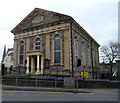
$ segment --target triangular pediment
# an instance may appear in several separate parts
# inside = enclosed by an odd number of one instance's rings
[[[35,8],[32,12],[21,21],[11,32],[15,34],[15,33],[20,31],[23,30],[30,28],[32,28],[37,26],[41,27],[40,26],[46,25],[52,23],[58,22],[59,21],[71,19],[71,17],[63,14],[57,13],[52,11],[42,10],[44,9]]]

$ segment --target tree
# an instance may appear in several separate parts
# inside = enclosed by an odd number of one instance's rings
[[[110,64],[110,72],[112,76],[112,65],[115,59],[117,59],[118,54],[119,52],[118,51],[120,44],[118,42],[114,41],[110,41],[108,44],[108,45],[101,46],[100,51],[102,54],[105,61],[106,59],[106,62]]]

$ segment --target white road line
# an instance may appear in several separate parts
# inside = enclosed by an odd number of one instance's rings
[[[3,94],[5,92],[15,92],[24,93],[22,92],[27,93],[31,93],[29,92],[34,93],[50,93],[57,94],[55,93],[60,94],[95,94],[93,93],[74,93],[70,92],[72,93],[68,92],[52,92],[40,91],[18,91],[6,90],[2,90]]]

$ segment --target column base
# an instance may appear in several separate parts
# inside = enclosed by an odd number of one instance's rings
[[[41,72],[40,71],[36,71],[36,74],[41,74]]]
[[[30,72],[28,71],[26,71],[26,74],[30,74]]]
[[[32,69],[31,74],[34,74],[36,72],[33,70]]]
[[[43,74],[43,70],[41,70],[41,74]]]
[[[43,71],[36,71],[36,73],[37,75],[42,74],[43,74]]]

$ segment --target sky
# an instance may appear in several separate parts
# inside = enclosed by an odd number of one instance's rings
[[[14,40],[14,36],[10,31],[31,12],[35,8],[39,8],[43,9],[60,13],[68,15],[73,17],[76,22],[80,24],[100,45],[102,45],[106,44],[109,41],[116,41],[118,37],[118,1],[120,0],[1,0],[0,3],[0,62],[2,59],[4,45],[6,45],[6,48],[12,48],[13,46]]]

